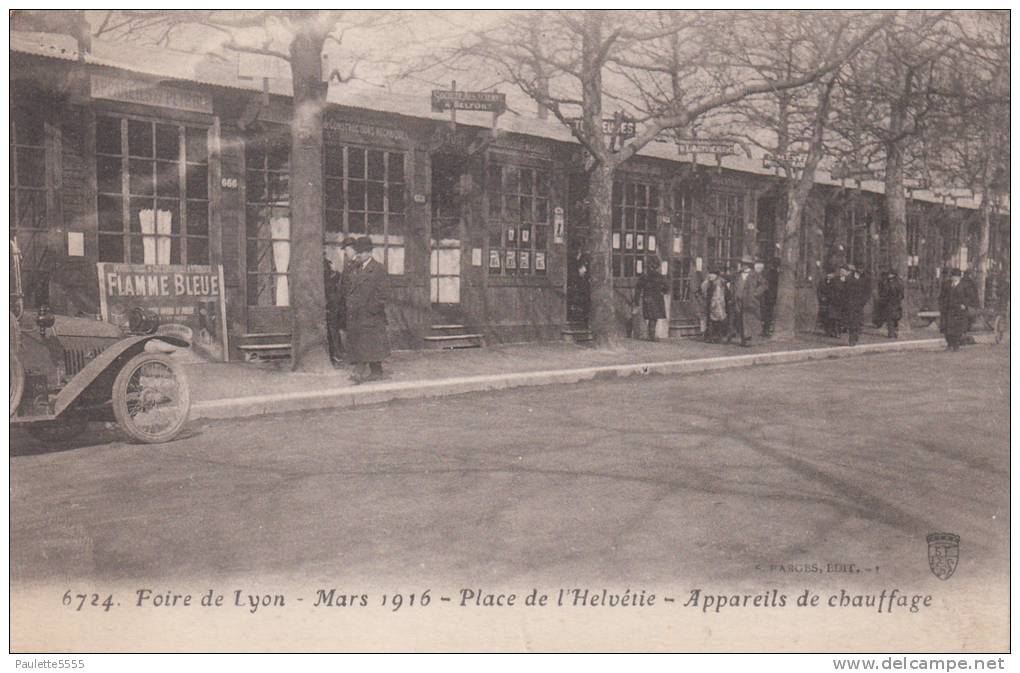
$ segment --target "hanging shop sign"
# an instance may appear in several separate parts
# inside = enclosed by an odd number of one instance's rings
[[[602,132],[606,135],[615,135],[622,139],[628,139],[636,136],[636,122],[628,118],[602,118]],[[567,121],[570,127],[576,130],[581,128],[582,118],[569,118]]]
[[[433,112],[445,112],[451,110],[480,111],[502,113],[506,108],[505,94],[497,92],[483,92],[448,90],[431,90],[431,108]]]
[[[157,332],[181,337],[191,342],[191,350],[206,359],[225,360],[227,355],[227,338],[222,266],[178,265],[151,265],[108,263],[97,263],[102,320],[118,325],[127,325],[133,312],[142,311],[154,318],[159,324]]]
[[[735,154],[735,145],[732,141],[705,139],[677,139],[676,144],[679,154],[701,154],[730,155]]]
[[[794,155],[789,153],[785,154],[766,154],[763,158],[763,166],[767,169],[788,167],[796,169],[803,169],[806,165],[806,156],[801,154]]]
[[[213,104],[211,95],[205,92],[181,89],[162,85],[150,81],[93,74],[90,77],[90,96],[94,99],[100,99],[162,107],[185,111],[213,114]]]

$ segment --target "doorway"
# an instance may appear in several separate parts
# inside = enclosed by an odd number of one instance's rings
[[[430,300],[434,308],[457,307],[461,300],[461,271],[463,218],[462,213],[462,181],[465,170],[463,158],[448,154],[433,154],[431,165],[431,223],[430,246]]]

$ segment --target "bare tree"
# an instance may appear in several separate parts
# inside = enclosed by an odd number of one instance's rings
[[[198,30],[219,36],[218,49],[273,57],[289,62],[293,86],[293,121],[291,127],[291,265],[288,270],[291,288],[292,323],[291,328],[292,370],[322,371],[331,369],[326,343],[325,308],[322,261],[323,230],[322,117],[325,108],[328,78],[345,82],[353,78],[357,60],[350,63],[346,73],[322,73],[323,51],[328,41],[338,49],[344,46],[345,33],[350,29],[376,27],[392,19],[376,13],[317,10],[175,10],[122,11],[104,16],[98,30],[120,39],[136,39],[166,46],[179,31]]]
[[[772,157],[781,181],[779,188],[783,196],[780,212],[782,220],[776,235],[777,256],[780,260],[775,311],[775,337],[790,338],[795,334],[796,302],[796,272],[800,265],[801,238],[805,235],[802,220],[819,164],[827,154],[826,133],[833,104],[833,92],[844,66],[836,69],[816,82],[800,88],[781,90],[750,97],[734,106],[738,117],[725,120],[747,144],[756,146]],[[781,14],[763,12],[755,22],[753,35],[736,35],[742,43],[740,53],[752,53],[752,44],[763,43],[771,46],[754,62],[748,62],[748,67],[754,67],[766,78],[791,79],[814,67],[832,46],[856,38],[833,16],[825,11],[806,14],[796,23]]]
[[[741,34],[750,34],[761,17],[758,13],[654,11],[589,11],[518,12],[488,31],[474,31],[458,52],[465,58],[497,65],[503,76],[544,107],[569,128],[587,154],[590,245],[591,329],[598,346],[612,346],[622,332],[615,318],[611,258],[611,193],[615,171],[653,140],[667,132],[690,128],[695,123],[752,95],[794,89],[816,81],[838,69],[887,20],[884,16],[857,29],[849,16],[837,18],[837,31],[855,36],[830,45],[815,61],[790,77],[766,75],[762,63],[772,63],[774,44],[761,44],[748,52],[747,45],[733,39],[735,24],[741,24]],[[636,136],[623,143],[612,143],[603,129],[604,110],[611,105],[634,116],[637,124]],[[804,19],[799,13],[785,13],[785,19],[796,22]]]

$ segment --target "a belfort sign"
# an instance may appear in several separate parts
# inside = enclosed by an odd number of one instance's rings
[[[205,92],[188,90],[164,86],[153,82],[131,78],[112,77],[103,75],[91,74],[90,79],[90,96],[94,99],[101,99],[168,108],[185,111],[212,114],[213,110],[212,96]]]

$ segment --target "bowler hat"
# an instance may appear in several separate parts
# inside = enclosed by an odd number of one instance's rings
[[[347,236],[342,239],[341,244],[341,248],[354,247],[355,241],[356,243],[357,238],[352,236]]]
[[[352,247],[356,253],[370,252],[373,248],[370,238],[366,236],[356,238]]]

